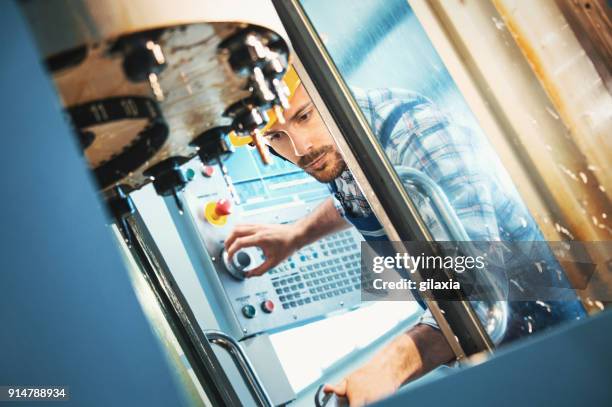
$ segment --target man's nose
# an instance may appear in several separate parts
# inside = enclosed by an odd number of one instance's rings
[[[313,146],[307,135],[300,135],[290,134],[289,136],[292,142],[294,149],[295,154],[298,156],[303,156],[307,154],[309,150],[313,148]]]

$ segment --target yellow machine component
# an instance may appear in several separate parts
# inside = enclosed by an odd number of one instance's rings
[[[248,144],[252,142],[252,137],[250,136],[240,136],[238,135],[233,131],[229,133],[229,138],[232,145],[236,147],[240,147]]]
[[[290,65],[283,79],[289,91],[288,99],[290,100],[293,96],[301,81],[294,68]],[[273,108],[267,111],[268,118],[268,122],[264,128],[262,129],[262,133],[265,133],[279,118],[277,114],[278,110]]]
[[[291,99],[301,82],[294,68],[290,65],[283,79],[290,92],[288,98]],[[233,131],[229,134],[229,138],[232,145],[236,147],[240,147],[249,144],[253,141],[251,136],[239,136]],[[278,107],[270,109],[266,112],[268,117],[268,122],[261,132],[264,133],[278,120],[277,111]]]
[[[223,226],[227,223],[227,219],[231,212],[231,204],[229,200],[225,199],[219,199],[221,200],[208,202],[205,207],[204,216],[207,221],[213,225],[218,226]]]

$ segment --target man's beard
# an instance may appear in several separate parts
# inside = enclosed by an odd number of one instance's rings
[[[308,153],[300,158],[297,163],[299,167],[303,169],[320,182],[324,183],[328,183],[339,177],[346,168],[346,164],[339,152],[331,145],[326,145]],[[319,170],[309,169],[304,168],[322,155],[323,154],[327,154],[325,166]]]

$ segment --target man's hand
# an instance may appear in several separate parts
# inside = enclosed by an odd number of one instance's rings
[[[255,246],[259,247],[263,252],[266,259],[261,265],[246,273],[246,277],[258,276],[263,274],[280,263],[295,251],[301,247],[298,230],[298,228],[294,225],[260,224],[244,224],[236,226],[225,241],[225,247],[229,258],[232,258],[236,252],[243,248]]]
[[[333,386],[328,384],[323,388],[325,392],[334,392],[337,396],[347,397],[351,407],[359,407],[376,401],[386,397],[392,394],[399,388],[401,381],[392,369],[379,364],[377,360],[373,360],[350,374],[339,383]]]
[[[439,330],[423,324],[418,324],[405,333],[394,339],[379,352],[365,365],[349,375],[336,385],[325,385],[324,392],[333,392],[340,396],[347,397],[351,407],[360,406],[374,402],[395,392],[404,382],[415,379],[439,366],[452,360],[454,356],[450,347]]]
[[[245,224],[237,226],[230,234],[225,242],[225,249],[231,259],[239,249],[256,245],[261,248],[266,258],[265,262],[256,268],[246,273],[246,277],[259,276],[277,265],[301,247],[314,242],[324,236],[346,228],[348,224],[340,215],[336,209],[332,198],[328,198],[311,213],[293,224],[289,225],[263,224]]]

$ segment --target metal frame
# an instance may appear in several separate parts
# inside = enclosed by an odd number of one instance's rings
[[[228,352],[246,383],[252,395],[261,405],[270,407],[274,405],[262,384],[255,370],[248,357],[238,342],[231,336],[220,331],[214,330],[206,330],[205,334],[209,342],[218,345]]]
[[[173,197],[161,197],[176,229],[178,236],[199,279],[204,279],[206,284],[201,284],[209,302],[221,312],[214,316],[220,330],[241,339],[248,333],[243,331],[230,305],[230,301],[225,292],[222,284],[213,264],[212,254],[207,253],[205,244],[199,234],[196,220],[191,209],[193,196],[188,192],[184,190],[177,192],[177,196],[184,206],[183,212],[176,205]],[[214,270],[213,274],[209,270]]]
[[[353,153],[347,163],[352,170],[357,165],[362,168],[365,179],[378,199],[382,208],[373,208],[377,214],[384,211],[389,222],[382,222],[391,240],[433,242],[433,237],[426,227],[416,207],[404,189],[402,183],[377,141],[360,109],[351,95],[350,91],[325,48],[303,9],[297,0],[273,0],[274,5],[292,42],[293,48],[325,106],[344,138],[344,145]],[[426,296],[426,301],[449,343],[458,358],[482,351],[491,351],[495,347],[468,301],[436,301],[435,294],[431,292]],[[436,253],[435,244],[429,244],[430,253]],[[458,298],[465,298],[461,292],[456,292]],[[451,329],[444,329],[449,325]]]
[[[212,404],[216,406],[238,406],[242,404],[206,337],[200,328],[186,300],[182,294],[138,211],[134,210],[131,214],[126,217],[122,227],[118,227],[128,244],[128,250],[138,265],[159,303],[161,309],[198,380]],[[129,234],[126,236],[126,228]]]

